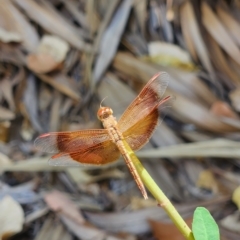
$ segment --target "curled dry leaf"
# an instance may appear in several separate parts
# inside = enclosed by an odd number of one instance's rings
[[[57,68],[61,66],[61,64],[65,58],[67,53],[69,49],[69,47],[68,43],[56,36],[45,35],[42,39],[40,44],[38,47],[37,53],[28,55],[27,60],[27,64],[30,69],[37,73],[46,73],[56,69]]]
[[[22,207],[14,200],[9,196],[7,196],[3,198],[3,199],[0,203],[0,230],[0,239],[6,239],[15,234],[21,231],[24,221],[24,213]]]
[[[231,108],[226,102],[221,101],[217,101],[215,102],[214,102],[212,106],[210,111],[217,116],[221,116],[226,117],[237,119],[238,118],[237,116]]]
[[[0,27],[0,41],[5,42],[3,43],[16,42],[20,42],[22,40],[20,35],[18,33],[10,31],[8,31]]]
[[[239,233],[240,233],[240,226],[239,215],[239,211],[236,211],[235,213],[226,217],[220,221],[220,224],[225,228],[231,231],[233,231]]]
[[[42,39],[38,48],[38,52],[49,54],[54,58],[56,62],[61,62],[64,60],[69,49],[69,44],[65,41],[58,37],[57,36],[45,35]]]
[[[27,57],[27,62],[28,68],[37,73],[46,73],[51,71],[59,67],[60,64],[54,60],[54,58],[50,55],[42,53],[38,53],[40,54],[32,54]]]
[[[219,185],[214,175],[211,171],[207,170],[203,171],[202,171],[199,176],[198,183],[197,181],[197,186],[203,188],[210,190],[214,193],[218,193],[219,191]]]
[[[168,43],[157,41],[155,42],[151,42],[148,44],[149,58],[147,58],[148,61],[148,59],[152,62],[159,64],[168,66],[168,65],[188,70],[192,70],[194,69],[194,65],[191,61],[190,55],[185,51],[176,45]]]
[[[232,197],[232,201],[237,205],[239,210],[240,210],[240,186],[238,186],[234,191]]]
[[[230,92],[229,96],[233,106],[236,111],[240,112],[240,88],[236,88],[236,89]]]
[[[81,215],[78,209],[74,203],[69,199],[67,195],[56,190],[55,190],[45,196],[45,200],[50,208],[54,211],[56,211],[62,213],[68,217],[69,217],[79,224],[83,224],[85,221],[83,217]]]

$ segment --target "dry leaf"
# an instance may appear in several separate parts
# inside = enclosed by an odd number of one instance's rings
[[[75,47],[80,50],[86,51],[90,51],[91,49],[90,45],[86,43],[80,38],[79,34],[74,27],[70,24],[56,12],[51,11],[48,9],[43,5],[41,5],[37,2],[30,0],[14,0],[14,1],[19,7],[25,11],[28,16],[49,32],[55,35],[57,35],[68,42]]]
[[[219,191],[219,185],[215,178],[214,174],[209,170],[204,170],[206,171],[202,171],[199,176],[198,183],[197,181],[197,186],[203,188],[210,190],[214,193],[218,193]]]
[[[229,96],[231,100],[233,106],[236,111],[240,112],[240,88],[238,88],[234,89],[234,90],[230,92]]]
[[[182,240],[186,239],[184,237],[174,224],[170,223],[166,223],[152,220],[149,220],[149,222],[155,238],[158,240]],[[189,227],[191,227],[192,221],[192,219],[189,219],[185,221]]]
[[[239,233],[240,233],[240,226],[239,215],[239,211],[236,211],[235,213],[226,217],[220,221],[221,226],[222,226],[231,231],[233,231]]]
[[[97,58],[93,74],[93,79],[95,85],[100,79],[102,75],[114,57],[115,54],[126,24],[127,22],[132,5],[132,1],[130,0],[126,0],[121,3],[121,4],[114,16],[112,20],[102,37],[100,49],[100,53]]]
[[[130,205],[132,210],[136,210],[146,208],[153,207],[157,205],[157,201],[154,199],[150,198],[149,197],[147,201],[141,197],[132,197],[131,200]]]
[[[37,53],[28,55],[27,60],[27,64],[30,69],[37,73],[46,73],[56,69],[61,66],[61,64],[65,58],[67,53],[69,49],[69,47],[68,43],[56,36],[46,35],[42,37],[42,39],[39,46],[38,45]]]
[[[9,120],[13,120],[15,117],[15,113],[1,106],[0,107],[0,121]]]
[[[238,21],[234,19],[234,17],[226,11],[221,8],[221,7],[217,5],[217,13],[221,21],[224,25],[226,29],[235,41],[238,46],[240,46],[240,38],[239,40],[240,32],[240,26]]]
[[[38,53],[40,54],[32,54],[27,56],[27,62],[28,68],[35,72],[40,74],[42,73],[46,73],[56,69],[61,65],[57,62],[55,60],[51,55],[43,53]]]
[[[7,142],[9,137],[9,131],[11,126],[11,122],[9,121],[4,121],[0,122],[0,141],[5,142]]]
[[[5,42],[3,43],[16,42],[20,42],[22,40],[19,34],[15,32],[9,31],[6,30],[0,27],[0,41]]]
[[[120,239],[110,236],[108,236],[105,232],[94,227],[92,227],[88,224],[87,223],[80,213],[80,212],[77,207],[65,194],[55,190],[49,194],[45,195],[45,200],[50,208],[54,211],[59,213],[61,219],[70,231],[72,232],[81,239],[88,239],[105,240],[103,239],[112,240],[118,240]]]
[[[36,30],[30,23],[24,15],[13,5],[11,1],[0,0],[0,23],[1,27],[10,32],[13,32],[19,35],[23,42],[24,47],[28,50],[28,51],[33,52],[35,51],[39,41],[38,36],[38,34]]]
[[[183,31],[183,35],[186,41],[186,43],[191,54],[196,61],[197,56],[206,69],[214,76],[214,72],[213,67],[209,58],[209,54],[208,53],[207,48],[203,40],[197,21],[191,2],[187,1],[182,5],[180,14],[181,18],[181,23]]]
[[[47,83],[60,92],[66,95],[74,100],[78,102],[80,99],[79,93],[77,88],[76,85],[72,79],[63,74],[57,74],[50,76],[51,75],[38,74],[37,75],[43,82]]]
[[[44,35],[42,39],[38,48],[38,53],[43,53],[48,54],[52,56],[56,62],[62,62],[65,58],[69,49],[69,45],[67,42],[60,38],[56,36],[46,35]]]
[[[211,9],[206,2],[202,2],[203,23],[205,27],[208,31],[209,33],[222,48],[239,64],[240,64],[240,51],[235,43],[231,38],[226,30],[215,14]]]
[[[238,119],[237,115],[234,112],[231,108],[226,102],[221,101],[217,101],[215,102],[214,102],[212,106],[210,111],[217,116],[229,117],[230,118]]]
[[[149,53],[150,56],[144,56],[143,59],[148,61],[159,65],[179,68],[187,71],[191,71],[196,69],[195,65],[191,62],[190,55],[182,49],[176,45],[162,42],[153,42],[148,45]]]
[[[170,157],[180,158],[183,157],[205,157],[234,158],[240,158],[240,143],[236,141],[232,141],[225,139],[215,139],[213,140],[206,140],[201,142],[191,143],[180,144],[172,146],[165,147],[148,150],[142,150],[136,153],[140,158],[149,158]]]
[[[65,194],[55,190],[45,195],[44,199],[48,205],[53,211],[62,213],[68,217],[72,219],[77,223],[79,224],[83,224],[85,221],[80,212],[76,206]]]
[[[4,167],[12,165],[12,163],[10,159],[4,154],[0,152],[0,173],[1,175],[3,168],[4,170]]]
[[[6,239],[15,234],[21,231],[24,221],[24,213],[22,207],[14,200],[9,196],[5,196],[0,203],[0,239]]]
[[[232,201],[237,205],[239,210],[240,210],[240,186],[236,188],[233,193],[232,197]]]

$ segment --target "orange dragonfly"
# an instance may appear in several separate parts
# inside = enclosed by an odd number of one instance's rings
[[[153,76],[145,86],[140,93],[124,112],[118,122],[114,116],[111,108],[100,106],[97,115],[102,122],[104,129],[94,129],[75,131],[46,133],[39,136],[35,141],[36,146],[45,152],[52,153],[56,153],[49,160],[49,165],[62,166],[78,166],[79,164],[102,165],[108,164],[117,160],[122,155],[144,198],[147,199],[147,192],[129,153],[129,149],[133,150],[132,152],[141,148],[148,142],[157,125],[159,116],[159,107],[171,98],[170,96],[162,98],[168,84],[168,74],[164,72]]]

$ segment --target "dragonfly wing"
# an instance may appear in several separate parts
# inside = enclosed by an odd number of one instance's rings
[[[140,119],[144,118],[149,114],[155,109],[159,107],[159,106],[162,101],[162,97],[167,87],[168,83],[169,76],[167,73],[163,72],[164,73],[159,73],[154,76],[149,81],[139,94],[126,110],[121,117],[118,123],[121,132],[125,132],[126,131],[137,123]]]
[[[156,127],[157,127],[159,114],[158,109],[154,109],[151,113],[149,113],[146,117],[141,119],[124,132],[123,133],[124,138],[125,138],[128,143],[133,150],[138,150],[148,142]]]
[[[56,154],[49,159],[49,163],[50,165],[59,166],[69,166],[90,165],[103,165],[108,164],[115,161],[119,158],[120,154],[120,153],[116,145],[110,140],[104,142],[93,145],[91,147],[79,149],[79,151],[66,153],[60,153]]]
[[[67,153],[76,152],[80,149],[87,149],[92,146],[102,143],[105,141],[110,140],[110,139],[106,130],[104,129],[97,129],[95,130],[87,130],[67,132],[55,132],[43,134],[38,137],[35,141],[35,145],[42,151],[50,153],[54,153],[63,152]]]

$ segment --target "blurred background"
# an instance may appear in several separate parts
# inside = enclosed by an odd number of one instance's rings
[[[111,107],[118,118],[151,77],[158,72],[163,71],[169,73],[169,85],[164,96],[171,95],[175,98],[170,107],[162,110],[162,121],[148,144],[137,153],[143,164],[157,183],[174,204],[184,218],[191,225],[193,212],[197,206],[204,206],[210,211],[219,224],[222,240],[239,239],[240,229],[239,211],[240,205],[240,143],[240,67],[240,0],[121,0],[11,0],[7,1],[1,0],[0,5],[0,239],[24,240],[33,239],[37,240],[112,239],[136,239],[178,240],[183,238],[149,193],[149,200],[144,200],[122,159],[107,167],[89,167],[79,168],[57,167],[48,165],[49,155],[38,150],[34,145],[34,139],[42,133],[54,131],[72,131],[82,129],[93,129],[102,127],[96,115],[100,102],[107,96],[102,105]]]

